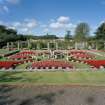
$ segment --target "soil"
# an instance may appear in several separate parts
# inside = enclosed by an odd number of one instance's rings
[[[105,105],[105,87],[98,87],[80,86],[61,86],[50,86],[42,85],[44,86],[27,85],[1,85],[0,88],[0,105]]]

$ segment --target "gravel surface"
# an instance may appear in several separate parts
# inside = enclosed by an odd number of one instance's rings
[[[105,87],[95,87],[77,86],[37,86],[27,85],[17,86],[1,85],[0,88],[0,105],[105,105]]]

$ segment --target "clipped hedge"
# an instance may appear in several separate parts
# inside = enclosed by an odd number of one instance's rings
[[[14,50],[16,51],[11,51],[8,53],[4,55],[6,57],[17,53],[21,51],[19,50]]]

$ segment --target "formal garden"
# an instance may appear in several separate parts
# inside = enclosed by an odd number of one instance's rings
[[[89,36],[89,26],[85,23],[81,23],[77,26],[75,35],[73,36],[70,35],[70,31],[67,32],[64,38],[60,38],[54,35],[35,36],[27,35],[21,35],[17,34],[16,30],[11,29],[7,29],[6,30],[4,26],[0,26],[0,83],[0,105],[71,105],[77,105],[80,103],[79,105],[100,105],[104,105],[104,101],[105,91],[104,87],[105,85],[105,44],[104,42],[105,36],[104,32],[105,28],[105,22],[98,28],[95,36]]]
[[[41,36],[25,35],[19,35],[16,30],[11,29],[7,29],[6,27],[1,25],[0,28],[0,33],[1,31],[0,38],[1,38],[0,43],[0,71],[1,75],[0,76],[4,79],[1,79],[1,83],[23,83],[31,81],[30,83],[35,83],[35,84],[39,83],[44,84],[42,83],[48,84],[52,83],[53,84],[59,84],[61,83],[66,84],[77,83],[81,84],[83,83],[99,85],[99,84],[104,85],[105,83],[103,77],[104,79],[105,65],[105,50],[104,35],[104,31],[103,29],[105,25],[105,23],[103,23],[98,27],[96,31],[95,36],[91,36],[90,33],[89,25],[86,23],[79,23],[76,28],[73,36],[70,31],[67,31],[64,37],[62,38],[58,37],[55,35],[49,35],[49,34]]]

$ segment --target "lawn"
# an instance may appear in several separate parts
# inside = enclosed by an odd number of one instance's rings
[[[93,72],[89,71],[78,71],[80,72],[75,71],[73,72],[0,72],[0,83],[3,84],[28,84],[41,85],[39,84],[44,85],[71,85],[75,84],[78,85],[98,85],[105,86],[105,71],[97,71]]]
[[[73,66],[77,69],[82,69],[83,71],[84,68],[90,70],[91,70],[91,67],[88,65],[83,63],[77,62],[71,62],[69,63],[73,64]]]

